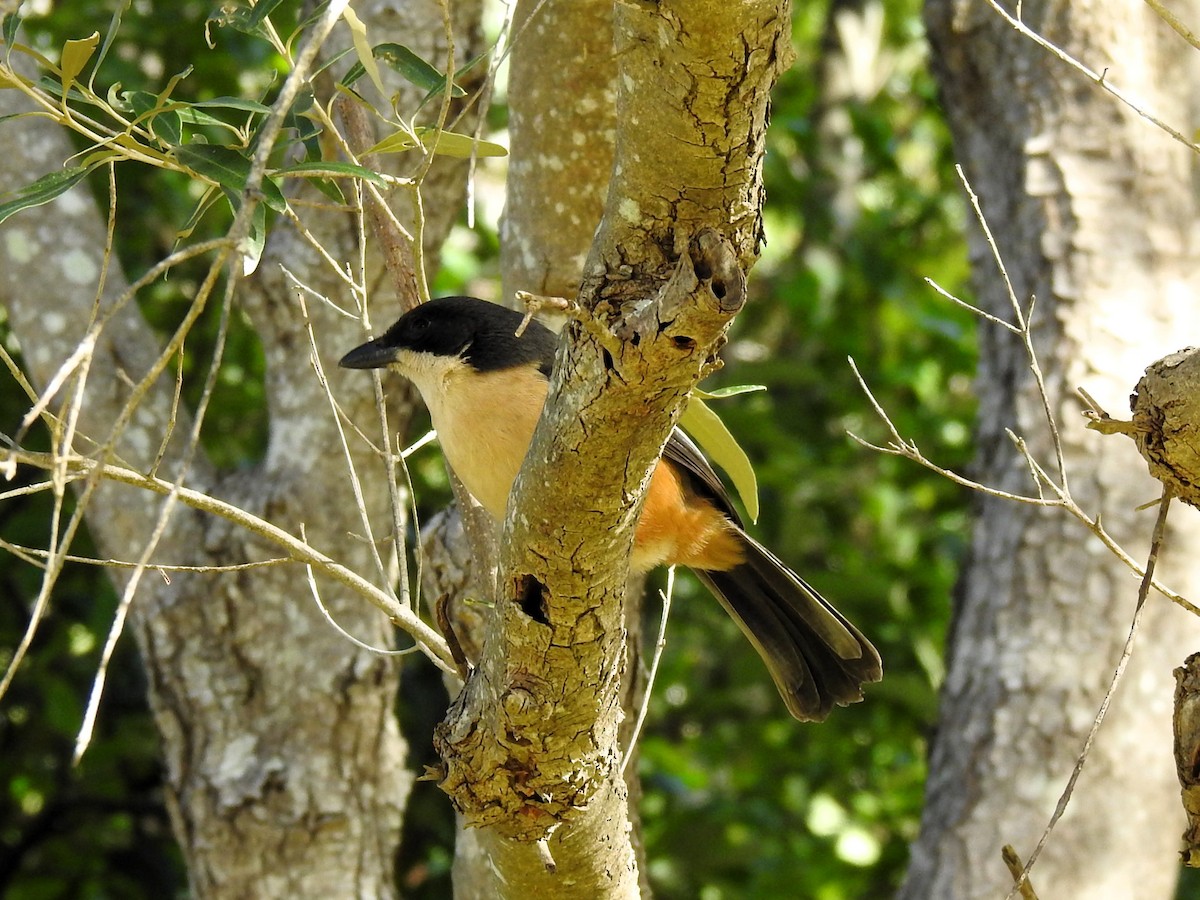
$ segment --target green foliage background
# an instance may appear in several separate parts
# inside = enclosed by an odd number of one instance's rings
[[[845,360],[850,355],[903,431],[946,465],[962,467],[970,457],[972,322],[922,284],[926,276],[961,294],[967,273],[962,208],[926,62],[916,0],[890,3],[801,3],[794,27],[799,60],[776,91],[768,161],[767,248],[752,278],[753,303],[736,325],[718,384],[757,383],[770,389],[713,404],[755,461],[763,498],[757,533],[873,638],[885,658],[886,676],[862,704],[837,712],[825,726],[797,725],[785,713],[757,658],[716,604],[691,580],[681,579],[642,751],[644,820],[651,881],[662,898],[812,897],[821,900],[885,896],[897,886],[920,813],[926,733],[931,725],[955,569],[964,549],[968,499],[959,491],[909,464],[867,451],[846,438],[847,429],[878,440],[882,434]],[[72,742],[115,599],[97,570],[75,565],[61,582],[51,615],[0,713],[0,894],[10,898],[170,896],[186,888],[162,803],[156,742],[131,641],[125,643],[103,707],[98,738],[79,769],[69,767]],[[196,67],[180,90],[187,100],[234,94],[258,100],[279,65],[263,44],[227,29],[218,31],[215,50],[202,42],[209,3],[134,6],[124,17],[122,38],[97,80],[154,90],[187,61]],[[208,417],[209,450],[222,465],[241,465],[258,457],[264,438],[261,353],[247,328],[227,348],[220,395]],[[126,271],[137,274],[168,252],[194,201],[181,180],[122,167],[119,251]],[[447,897],[453,823],[448,805],[434,786],[422,783],[413,796],[400,868],[406,896]],[[468,292],[496,275],[495,232],[462,227],[448,245],[434,293]],[[429,734],[446,700],[435,672],[414,657],[398,707],[413,748],[413,766],[430,760]],[[0,551],[0,664],[19,640],[39,573]],[[27,37],[47,50],[106,27],[112,10],[67,3],[28,25]],[[26,545],[44,545],[47,516],[39,498],[0,503],[0,537]],[[192,274],[185,266],[142,296],[144,312],[164,327],[180,317]],[[436,450],[417,458],[418,496],[427,515],[447,499]],[[19,392],[8,383],[0,392],[0,429],[9,434],[24,410]],[[839,60],[839,25],[854,25],[855,77]],[[214,212],[195,235],[219,234],[226,222]]]

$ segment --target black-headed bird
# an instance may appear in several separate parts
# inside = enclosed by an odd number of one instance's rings
[[[760,654],[792,716],[802,721],[823,721],[834,706],[862,700],[862,685],[882,678],[881,657],[860,631],[778,558],[746,533],[721,481],[694,443],[677,428],[671,435],[651,479],[635,535],[630,568],[640,574],[660,565],[686,565],[711,590]],[[426,404],[446,460],[464,485],[498,524],[503,521],[511,488],[529,447],[546,398],[558,337],[534,320],[517,336],[524,317],[518,312],[471,297],[445,297],[426,302],[401,317],[383,335],[352,350],[341,359],[340,366],[354,369],[387,368],[413,381]]]

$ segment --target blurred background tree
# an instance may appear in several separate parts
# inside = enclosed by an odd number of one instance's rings
[[[967,271],[963,216],[946,129],[939,118],[916,1],[802,3],[794,18],[797,64],[776,91],[768,157],[767,247],[751,279],[752,303],[735,328],[717,384],[764,384],[768,392],[739,396],[716,407],[757,465],[763,508],[756,533],[871,635],[885,658],[888,676],[860,705],[840,711],[823,727],[798,728],[781,708],[757,658],[724,614],[691,582],[682,583],[642,748],[643,813],[651,884],[661,897],[785,897],[852,898],[887,894],[898,886],[921,807],[926,733],[933,717],[951,589],[965,540],[967,496],[907,463],[866,452],[845,437],[870,418],[845,358],[852,355],[905,434],[959,467],[971,456],[973,321],[924,286],[925,276],[961,294]],[[7,788],[0,800],[0,892],[12,897],[166,896],[186,883],[158,788],[157,745],[145,705],[138,664],[126,641],[95,743],[78,769],[69,767],[73,739],[115,598],[101,571],[73,565],[38,641],[0,712],[0,756]],[[203,44],[207,2],[131,7],[100,81],[154,89],[185,63],[196,67],[180,88],[188,99],[227,95],[255,97],[278,69],[265,44],[223,32],[217,51]],[[236,333],[226,356],[206,449],[224,464],[253,461],[263,452],[262,359],[254,340]],[[432,292],[496,296],[501,169],[481,164],[474,228],[462,221],[445,246]],[[453,820],[444,796],[430,783],[415,786],[406,819],[399,874],[408,897],[448,897]],[[131,171],[121,181],[143,219],[120,229],[117,248],[127,271],[140,272],[168,253],[193,201],[181,180],[173,194],[160,174]],[[438,675],[424,660],[406,662],[399,710],[416,768],[432,759],[429,736],[447,701]],[[29,17],[24,27],[44,53],[107,26],[112,10],[63,4]],[[0,567],[8,601],[0,610],[0,653],[17,644],[39,573],[5,554]],[[45,509],[33,496],[0,504],[0,537],[25,546],[41,541]],[[425,515],[443,506],[449,495],[439,456],[434,448],[415,458],[416,493]],[[178,280],[196,276],[183,268],[139,298],[145,313],[166,328],[182,315]],[[0,421],[7,433],[26,409],[12,387],[0,391]],[[502,144],[506,114],[501,90],[487,115]],[[221,234],[226,223],[211,215],[200,227]]]

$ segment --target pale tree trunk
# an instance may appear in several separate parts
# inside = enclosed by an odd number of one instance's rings
[[[518,35],[511,59],[508,88],[510,146],[501,234],[502,303],[513,306],[515,291],[573,299],[578,295],[584,261],[602,214],[612,166],[615,131],[615,74],[611,0],[520,0],[513,15],[512,33]],[[491,831],[464,826],[461,815],[455,847],[454,888],[458,900],[490,900],[496,895],[493,853],[504,852]],[[639,658],[639,628],[631,627],[627,648],[632,672]],[[623,737],[634,721],[633,701],[637,692],[631,689],[626,693]],[[634,764],[625,772],[632,803],[640,795]],[[631,838],[642,863],[636,809],[630,808]],[[571,48],[547,66],[547,45]],[[436,597],[451,586],[443,583],[428,593]],[[643,888],[647,887],[643,866],[638,866]],[[637,679],[626,678],[626,684],[634,689]],[[531,865],[539,865],[530,852]]]
[[[228,574],[149,574],[135,597],[129,619],[148,673],[151,705],[163,742],[168,803],[196,897],[386,897],[395,894],[395,863],[402,817],[412,780],[394,711],[398,669],[393,659],[360,650],[331,628],[314,604],[302,565],[291,564]],[[278,273],[281,262],[311,287],[347,305],[343,282],[321,267],[315,254],[285,228],[272,237],[257,280],[244,286],[241,300],[266,352],[270,440],[263,462],[246,472],[220,473],[198,452],[185,481],[308,539],[334,559],[381,582],[366,546],[328,403],[309,363],[308,341],[299,304]],[[9,254],[0,270],[0,295],[35,385],[44,386],[87,329],[103,261],[106,227],[85,190],[76,190],[43,209],[22,213],[4,225]],[[162,344],[130,303],[102,334],[90,371],[78,430],[102,441]],[[228,523],[176,506],[152,560],[215,567],[280,556],[278,549]],[[104,556],[136,559],[159,517],[161,498],[120,486],[101,486],[88,507],[87,522]],[[0,126],[0,191],[18,188],[57,166],[73,152],[64,135],[42,119],[28,118]],[[364,337],[358,324],[311,300],[308,307],[332,389],[349,415],[372,422],[374,398],[358,378],[342,377],[335,360]],[[443,11],[438,3],[406,4],[402,16],[388,3],[355,5],[376,40],[402,40],[419,54],[444,65]],[[155,382],[115,447],[122,464],[147,472],[170,425],[173,376]],[[322,599],[340,625],[369,645],[388,647],[394,631],[382,613],[333,584],[319,579]],[[352,265],[359,257],[354,219],[319,210],[309,224],[331,255]],[[375,522],[392,521],[383,467],[359,445],[351,450],[363,481],[368,513]],[[462,194],[462,167],[429,180],[426,207],[454,211]],[[475,53],[479,5],[466,2],[455,7],[459,61]],[[182,413],[159,475],[174,478],[191,421]],[[113,303],[129,285],[115,264],[103,286],[101,309]],[[367,285],[381,285],[379,256],[367,252]],[[433,248],[452,218],[443,215],[426,233]],[[20,110],[17,90],[0,92],[4,113]]]
[[[1085,430],[1074,388],[1080,384],[1118,417],[1144,366],[1194,339],[1198,252],[1192,153],[1014,29],[983,2],[931,0],[926,7],[931,44],[958,155],[980,200],[1022,304],[1035,294],[1034,340],[1064,444],[1071,493],[1136,557],[1144,561],[1155,512],[1136,508],[1160,495],[1130,441]],[[1001,898],[1014,884],[999,857],[1005,843],[1027,859],[1055,807],[1118,659],[1134,610],[1138,579],[1066,514],[990,498],[980,503],[970,553],[961,579],[921,830],[901,898]],[[1031,877],[1040,897],[1169,898],[1176,882],[1182,821],[1170,745],[1172,669],[1200,645],[1200,629],[1191,616],[1152,592],[1131,662],[1066,812]],[[1190,131],[1194,52],[1138,0],[1105,3],[1025,2],[1023,22],[1127,91],[1163,119]],[[1053,472],[1054,458],[1028,362],[1018,339],[999,328],[981,323],[979,481],[1028,494],[1029,474],[1003,430],[1009,427],[1026,438],[1035,457]],[[1194,513],[1176,505],[1159,578],[1193,600],[1200,596],[1200,545]],[[1012,307],[977,226],[971,232],[978,298],[985,310],[1012,322]]]
[[[790,10],[786,2],[621,4],[612,6],[553,2],[522,4],[517,17],[526,23],[514,51],[512,179],[504,225],[506,287],[581,299],[551,384],[551,399],[511,502],[495,609],[478,666],[438,734],[446,772],[443,782],[468,824],[481,828],[471,857],[483,850],[493,870],[460,859],[456,892],[463,897],[632,897],[641,894],[627,789],[617,774],[624,746],[618,724],[629,683],[625,619],[627,564],[638,497],[689,387],[708,370],[729,319],[744,299],[744,274],[756,257],[760,235],[761,161],[769,88],[790,61]],[[547,42],[569,49],[548,65]]]

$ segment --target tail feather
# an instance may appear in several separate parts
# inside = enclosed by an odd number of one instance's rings
[[[697,576],[715,595],[755,647],[762,658],[791,714],[800,721],[822,721],[835,705],[844,706],[862,699],[862,685],[882,678],[882,663],[876,650],[856,628],[814,590],[757,541],[742,533],[738,534],[745,542],[743,563],[727,571],[696,571]]]

